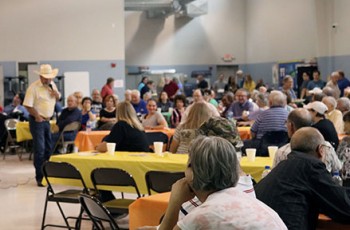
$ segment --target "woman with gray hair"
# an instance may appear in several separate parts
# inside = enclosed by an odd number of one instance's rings
[[[179,180],[173,185],[170,199],[166,214],[159,229],[260,229],[287,229],[282,221],[276,213],[266,205],[254,198],[244,193],[235,187],[239,178],[239,165],[235,150],[231,143],[224,139],[219,137],[200,137],[194,140],[189,150],[189,155],[188,166],[185,172],[185,178]],[[196,208],[182,219],[178,222],[178,214],[183,203],[193,198],[196,195],[203,204]],[[263,211],[264,215],[260,215]]]

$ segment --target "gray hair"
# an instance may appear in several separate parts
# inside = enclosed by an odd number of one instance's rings
[[[131,95],[135,95],[139,97],[140,97],[140,92],[138,90],[134,89],[135,90],[131,90]]]
[[[196,190],[209,191],[216,190],[222,190],[227,188],[236,186],[239,178],[239,164],[234,146],[224,138],[212,136],[210,137],[205,137],[201,136],[193,141],[189,149],[189,163],[191,166],[193,173],[193,188]]]
[[[290,142],[291,149],[294,151],[297,151],[312,155],[316,155],[316,151],[319,145],[320,145],[324,143],[324,139],[322,135],[317,129],[310,127],[305,127],[298,129],[293,135]]]
[[[330,96],[335,97],[336,92],[335,91],[334,89],[328,86],[327,86],[322,89],[322,93],[326,95],[326,96]]]
[[[333,107],[334,110],[337,106],[337,102],[335,98],[331,96],[327,96],[323,98],[322,101],[323,102],[330,103]]]
[[[299,108],[295,109],[289,113],[288,118],[287,120],[294,124],[295,129],[299,129],[303,127],[307,127],[311,126],[312,122],[312,118],[311,115],[307,109],[302,108]]]
[[[259,101],[261,105],[267,106],[268,104],[268,102],[267,95],[263,93],[258,93],[255,98],[256,100],[257,105]]]
[[[340,110],[343,112],[344,111],[349,111],[350,109],[350,99],[346,97],[342,97],[337,100],[338,108]]]
[[[287,101],[286,100],[286,95],[279,91],[275,90],[271,91],[271,92],[269,96],[269,101],[270,107],[275,106],[283,106],[281,107],[285,106]]]

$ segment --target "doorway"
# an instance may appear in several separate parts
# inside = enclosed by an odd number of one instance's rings
[[[235,76],[235,73],[239,70],[238,65],[217,65],[217,76],[216,75],[214,78],[216,79],[212,82],[215,82],[217,79],[217,77],[219,75],[222,73],[225,77],[225,81],[227,81],[230,75]]]

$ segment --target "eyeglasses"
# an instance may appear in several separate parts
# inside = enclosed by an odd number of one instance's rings
[[[317,146],[316,151],[317,152],[318,152],[325,149],[329,149],[332,147],[325,144],[321,144]]]

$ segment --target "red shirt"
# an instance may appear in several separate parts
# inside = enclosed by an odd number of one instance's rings
[[[170,81],[170,83],[165,85],[163,89],[168,94],[169,98],[173,98],[178,90],[179,88],[177,84],[174,81]]]
[[[107,96],[109,95],[113,95],[114,94],[113,90],[110,86],[106,84],[107,85],[104,85],[101,91],[101,96],[103,99]]]

